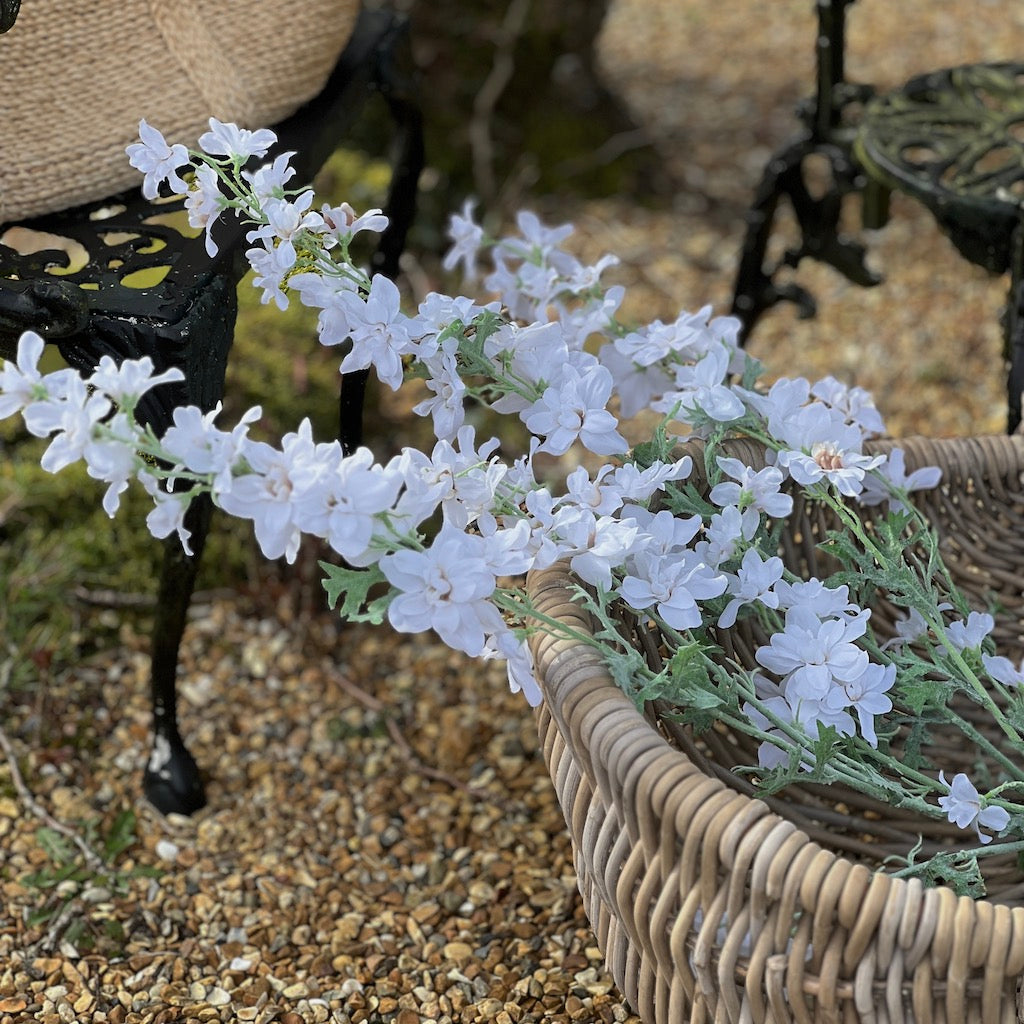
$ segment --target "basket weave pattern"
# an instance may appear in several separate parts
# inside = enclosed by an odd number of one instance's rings
[[[667,728],[656,707],[641,714],[613,682],[596,651],[580,642],[537,632],[530,643],[546,700],[537,714],[542,748],[573,841],[580,892],[617,986],[647,1024],[695,1022],[927,1022],[1002,1024],[1024,1019],[1024,885],[1014,864],[985,865],[989,898],[975,901],[945,887],[925,888],[918,879],[895,879],[875,869],[890,848],[905,853],[920,832],[933,848],[955,833],[945,822],[901,820],[907,813],[864,801],[836,809],[836,794],[820,788],[769,801],[754,798],[730,772],[729,745],[714,729],[708,744],[698,744],[680,728]],[[1020,658],[1024,570],[1024,437],[902,441],[908,472],[921,465],[940,465],[944,483],[915,502],[940,532],[943,555],[953,575],[979,608],[998,603],[996,638],[1001,653]],[[572,598],[570,573],[564,565],[533,574],[527,584],[539,611],[585,634],[591,627],[587,613]],[[807,573],[826,571],[814,549],[828,518],[798,500],[781,551],[790,568]],[[973,753],[962,743],[943,752],[943,764],[971,766]],[[719,640],[736,640],[731,654],[742,659],[756,639],[737,629]],[[757,464],[758,449],[741,446],[729,453]],[[878,607],[872,622],[884,634],[887,608]],[[704,464],[695,445],[695,468]]]
[[[361,0],[261,0],[257,3],[226,0],[25,0],[15,27],[0,39],[0,60],[4,86],[0,104],[0,224],[111,196],[142,181],[123,151],[137,139],[139,120],[145,118],[171,141],[193,146],[212,115],[253,129],[277,123],[321,90],[355,26]]]

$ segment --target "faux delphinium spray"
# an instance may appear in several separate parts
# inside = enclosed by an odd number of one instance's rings
[[[0,372],[0,417],[20,413],[30,434],[52,438],[41,463],[54,472],[79,459],[106,488],[102,505],[112,516],[132,480],[152,495],[149,531],[190,542],[183,517],[192,496],[205,491],[227,513],[250,520],[265,557],[294,559],[304,534],[324,539],[344,564],[324,566],[328,600],[343,616],[412,633],[433,629],[449,646],[472,657],[506,660],[510,685],[534,705],[542,699],[525,641],[529,629],[565,629],[537,614],[519,583],[524,573],[567,559],[598,627],[594,640],[614,676],[638,702],[659,696],[691,710],[696,728],[718,721],[757,740],[757,764],[742,767],[768,793],[794,781],[834,782],[964,829],[965,850],[895,867],[979,892],[978,856],[1024,850],[1021,668],[993,650],[991,615],[969,609],[942,566],[934,535],[913,506],[911,492],[938,484],[938,470],[906,471],[901,452],[865,454],[864,441],[885,429],[869,395],[833,380],[782,379],[762,387],[759,366],[737,347],[737,322],[702,310],[638,327],[618,320],[624,288],[601,283],[613,256],[586,267],[562,247],[573,228],[546,226],[528,211],[518,214],[518,234],[489,240],[467,204],[452,220],[446,266],[477,282],[485,258],[484,299],[431,293],[412,314],[403,311],[396,285],[355,265],[349,253],[354,236],[387,225],[378,209],[359,214],[346,204],[315,209],[311,190],[291,190],[288,155],[251,170],[276,139],[212,120],[197,152],[172,144],[145,122],[129,155],[151,197],[162,187],[183,196],[190,222],[215,252],[211,228],[220,216],[242,217],[250,226],[248,257],[264,300],[284,308],[295,299],[318,310],[319,341],[342,348],[341,372],[371,368],[387,388],[418,377],[424,396],[413,411],[431,419],[436,441],[430,452],[411,448],[382,464],[365,448],[346,455],[336,441],[316,441],[306,420],[276,445],[252,437],[261,410],[252,408],[230,429],[217,425],[218,412],[180,407],[163,437],[137,424],[132,413],[145,391],[178,377],[177,370],[155,375],[150,361],[103,362],[90,377],[68,370],[40,375],[41,338],[28,333]],[[778,527],[792,511],[794,489],[830,508],[843,528],[827,542],[844,570],[825,580],[795,577],[778,555]],[[958,730],[992,768],[981,792],[969,776],[895,755],[892,738],[925,707],[933,720]],[[749,615],[769,625],[770,636],[749,667],[724,660],[713,637]],[[657,627],[666,645],[661,668],[654,668],[617,633],[616,606]],[[471,405],[518,420],[530,438],[523,452],[507,453],[498,437],[479,439],[466,414]],[[946,700],[951,684],[995,716],[1007,745],[989,741]],[[868,600],[881,590],[904,614],[895,637],[875,637]],[[702,439],[706,494],[689,485],[694,461],[673,451],[683,437]],[[587,453],[556,487],[538,469],[572,450]],[[619,421],[646,413],[650,440],[630,450]],[[730,439],[754,440],[765,457],[757,467],[735,458]],[[859,507],[888,506],[867,530]]]

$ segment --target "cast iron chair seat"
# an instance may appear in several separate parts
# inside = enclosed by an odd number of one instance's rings
[[[897,90],[876,98],[866,105],[854,144],[855,157],[871,176],[888,187],[911,196],[927,206],[964,258],[997,274],[1010,269],[1010,256],[1024,190],[1024,63],[1008,63],[967,65],[917,76]]]
[[[158,371],[178,366],[186,379],[151,390],[139,405],[138,416],[161,433],[172,423],[174,409],[189,403],[210,411],[221,399],[237,309],[236,285],[248,267],[244,256],[246,225],[232,217],[223,217],[213,232],[220,251],[213,260],[207,255],[203,236],[189,229],[181,196],[148,201],[135,189],[104,201],[0,227],[0,355],[11,354],[22,331],[32,329],[57,347],[68,364],[90,373],[104,354],[120,360],[150,355]],[[351,129],[372,93],[384,96],[393,122],[392,178],[385,210],[390,222],[372,258],[372,270],[394,278],[415,209],[417,181],[424,162],[420,113],[394,63],[407,39],[405,20],[385,12],[363,12],[323,92],[275,128],[279,142],[264,160],[289,151],[297,172],[289,186],[308,182]],[[212,509],[208,497],[194,499],[185,518],[195,556],[187,556],[175,536],[166,541],[153,630],[151,676],[154,746],[144,779],[145,794],[160,810],[190,814],[205,804],[205,792],[198,768],[179,734],[175,703],[178,652]],[[341,388],[339,437],[347,452],[360,445],[366,372],[346,375]],[[12,24],[18,5],[0,0],[5,28]]]
[[[809,257],[831,265],[853,283],[867,287],[882,281],[865,263],[865,245],[844,233],[840,224],[844,196],[860,197],[862,226],[879,229],[887,222],[889,193],[897,189],[926,205],[963,256],[993,273],[1011,272],[1010,294],[1004,318],[1004,356],[1010,366],[1007,381],[1008,431],[1013,434],[1021,423],[1021,396],[1024,391],[1024,232],[1021,228],[1021,203],[1024,199],[1024,63],[966,65],[919,75],[895,91],[877,96],[873,86],[845,81],[845,15],[853,0],[817,0],[817,93],[797,109],[803,127],[797,136],[769,158],[747,217],[747,228],[736,278],[732,311],[742,322],[741,339],[746,340],[760,316],[779,301],[795,302],[802,317],[814,316],[816,304],[809,292],[793,280],[776,281],[776,275]],[[784,197],[793,206],[801,241],[773,264],[766,260],[778,205]],[[811,157],[826,159],[832,178],[821,195],[812,190],[805,165]]]

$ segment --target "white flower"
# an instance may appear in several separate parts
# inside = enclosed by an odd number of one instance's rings
[[[787,439],[791,430],[797,422],[810,397],[810,383],[804,378],[780,378],[770,388],[767,395],[737,387],[737,392],[742,395],[749,406],[754,409],[765,419],[770,434],[775,438],[781,440]],[[842,416],[835,417],[841,422]]]
[[[591,334],[608,332],[613,323],[615,315],[625,297],[625,289],[619,285],[611,287],[603,294],[591,298],[582,305],[565,307],[562,303],[558,303],[558,319],[570,344],[577,348],[582,348]]]
[[[549,323],[534,323],[526,327],[510,324],[504,325],[488,337],[484,347],[484,355],[504,368],[509,375],[528,385],[545,386],[560,379],[571,359],[561,325],[553,321]],[[502,414],[519,413],[530,408],[530,400],[515,392],[511,392],[492,403],[492,408]]]
[[[118,404],[136,403],[141,396],[154,387],[167,383],[185,380],[185,374],[177,367],[172,367],[160,374],[154,375],[154,363],[148,355],[139,359],[123,360],[119,365],[109,355],[104,355],[88,381],[90,386],[102,392]]]
[[[289,300],[283,289],[286,277],[296,262],[296,254],[293,244],[289,241],[285,241],[272,248],[257,246],[247,250],[246,256],[255,274],[253,285],[264,290],[260,301],[265,304],[273,300],[282,311],[288,308]]]
[[[487,636],[503,632],[505,627],[499,612],[488,600],[496,587],[496,577],[487,564],[486,542],[482,537],[466,534],[446,523],[426,551],[402,550],[383,556],[378,565],[398,595],[388,605],[388,619],[397,631],[414,633],[433,629],[448,646],[475,657],[484,653]]]
[[[348,294],[357,294],[358,286],[350,277],[338,274],[323,275],[313,272],[300,272],[288,277],[288,290],[298,293],[301,303],[309,308],[318,309],[318,335],[320,343],[326,347],[339,345],[349,338],[349,325],[348,318],[341,304],[341,296]]]
[[[885,666],[869,663],[862,674],[851,680],[838,681],[824,698],[825,707],[833,711],[840,711],[851,707],[856,710],[863,738],[873,747],[877,747],[878,743],[874,727],[874,715],[883,715],[892,710],[893,704],[887,693],[896,681],[896,666],[892,664]]]
[[[246,441],[242,453],[252,471],[235,477],[229,490],[217,495],[219,503],[229,514],[253,521],[256,538],[265,557],[272,559],[283,557],[294,563],[302,535],[295,519],[295,494],[297,477],[304,465],[318,461],[309,421],[303,420],[297,432],[284,436],[280,452],[267,443]]]
[[[165,432],[161,440],[162,450],[168,458],[195,474],[211,476],[214,497],[231,489],[233,470],[241,462],[249,425],[260,418],[262,411],[258,406],[247,410],[232,431],[225,431],[215,426],[214,421],[222,409],[219,402],[213,410],[205,414],[196,406],[178,406],[172,413],[173,424]]]
[[[335,208],[324,204],[320,214],[327,235],[334,240],[349,240],[361,232],[366,231],[381,233],[387,228],[389,221],[379,208],[371,209],[360,215],[345,201]]]
[[[778,454],[777,465],[787,470],[798,483],[806,487],[826,478],[841,494],[855,498],[862,490],[865,473],[885,462],[885,455],[869,456],[863,455],[860,450],[862,439],[857,428],[846,425],[838,415],[821,403],[815,403],[802,409],[786,426],[785,435],[781,440],[793,447]]]
[[[834,588],[829,587],[815,577],[808,580],[791,582],[781,581],[775,586],[775,591],[779,598],[779,607],[785,610],[796,607],[802,607],[813,611],[821,618],[845,616],[859,613],[860,609],[849,600],[849,589],[845,584]]]
[[[439,439],[429,457],[417,449],[405,449],[398,464],[406,489],[395,511],[413,526],[432,515],[440,504],[445,521],[462,529],[483,518],[489,520],[507,468],[492,456],[500,442],[494,437],[476,447],[474,427],[466,425],[459,429],[453,444],[446,439]]]
[[[746,701],[741,709],[754,725],[769,736],[758,745],[758,763],[760,767],[769,770],[789,764],[789,754],[779,745],[773,743],[771,737],[790,743],[794,742],[781,728],[777,726],[752,703]],[[778,696],[762,700],[763,705],[779,719],[789,724],[796,723],[791,710],[784,697]],[[811,771],[814,765],[809,761],[803,761],[800,766],[806,771]]]
[[[463,275],[472,282],[477,276],[476,259],[484,237],[483,228],[473,221],[473,208],[475,204],[472,199],[465,199],[461,214],[453,214],[449,220],[448,235],[454,243],[444,257],[442,265],[446,271],[452,271],[459,263],[463,263]]]
[[[730,628],[735,622],[739,609],[743,606],[757,601],[769,608],[778,608],[778,596],[771,590],[781,578],[784,568],[782,560],[775,556],[764,561],[756,550],[752,548],[744,554],[740,568],[735,576],[729,575],[727,592],[733,596],[719,617],[718,625],[723,628]]]
[[[636,548],[639,530],[634,523],[602,515],[594,521],[592,529],[588,533],[585,544],[576,544],[576,552],[570,559],[570,566],[574,573],[586,582],[610,591],[612,584],[612,570],[621,565]]]
[[[484,658],[503,658],[507,660],[507,671],[510,690],[514,693],[522,692],[530,707],[537,707],[543,700],[543,695],[537,680],[532,658],[527,641],[521,640],[509,629],[487,638]]]
[[[292,504],[294,520],[303,532],[324,538],[335,552],[354,564],[367,564],[370,546],[379,524],[379,516],[393,506],[402,483],[400,477],[375,463],[369,449],[359,448],[348,456],[342,456],[339,444],[319,446],[315,460],[301,462],[291,473],[295,495]]]
[[[271,198],[266,200],[262,208],[262,214],[267,219],[265,223],[247,233],[247,241],[252,242],[259,240],[268,246],[278,242],[294,242],[299,232],[305,230],[317,230],[324,224],[320,215],[309,210],[314,197],[313,191],[306,189],[294,199],[282,198]]]
[[[666,325],[660,320],[656,320],[651,323],[630,332],[614,341],[614,348],[622,356],[641,367],[650,367],[663,361],[680,347],[680,334],[675,325]]]
[[[943,771],[939,772],[939,782],[950,790],[949,795],[938,798],[939,806],[946,812],[948,819],[962,829],[974,827],[982,844],[986,845],[992,841],[992,836],[981,833],[981,826],[999,832],[1006,827],[1010,819],[1009,813],[1003,807],[993,806],[982,808],[982,801],[979,793],[965,773],[956,773],[951,784],[946,781]]]
[[[178,168],[190,163],[189,152],[183,144],[168,146],[162,134],[143,119],[139,125],[140,142],[129,145],[126,149],[130,165],[144,174],[142,189],[144,197],[151,200],[157,198],[160,184],[166,180],[174,194],[185,194],[190,187],[177,173]]]
[[[194,555],[189,543],[191,532],[185,528],[184,519],[191,500],[187,493],[173,493],[166,489],[170,482],[164,485],[146,471],[138,473],[138,478],[154,501],[154,507],[147,516],[146,523],[151,535],[158,539],[162,539],[176,532],[183,549],[189,556]]]
[[[89,476],[109,484],[102,501],[102,505],[108,516],[113,517],[119,508],[120,496],[127,488],[129,482],[145,464],[137,452],[139,427],[123,413],[117,413],[104,427],[99,437],[95,437],[84,447],[83,454]]]
[[[498,244],[502,253],[537,264],[554,261],[569,272],[574,261],[558,250],[559,244],[572,234],[574,229],[572,224],[564,224],[554,228],[547,228],[536,215],[529,211],[521,210],[516,217],[516,223],[523,239],[511,236],[502,239]]]
[[[948,640],[957,650],[977,649],[994,628],[995,623],[993,616],[987,613],[970,612],[966,621],[958,620],[946,625],[946,635]]]
[[[228,200],[220,190],[218,177],[214,168],[207,164],[202,164],[197,168],[185,200],[189,223],[191,227],[205,230],[206,239],[205,244],[206,252],[211,258],[217,254],[218,248],[212,237],[212,228],[220,214],[228,205]]]
[[[523,502],[526,519],[530,532],[526,547],[531,552],[534,568],[540,569],[549,567],[569,552],[578,551],[578,547],[566,538],[576,534],[581,523],[584,534],[589,534],[594,518],[591,514],[586,514],[577,506],[555,507],[555,499],[546,488],[535,486],[526,492]]]
[[[992,679],[1009,688],[1015,688],[1024,684],[1024,661],[1016,667],[1010,659],[1002,656],[993,656],[986,654],[982,654],[982,662],[986,671]]]
[[[642,611],[654,607],[667,624],[677,630],[695,628],[701,624],[702,616],[698,601],[720,596],[726,590],[727,582],[726,577],[705,564],[692,551],[669,557],[658,557],[642,552],[633,559],[633,573],[625,577],[619,587],[619,594],[630,607]]]
[[[346,318],[352,348],[342,361],[340,368],[342,373],[373,367],[379,379],[394,390],[400,388],[404,373],[402,357],[411,352],[411,344],[405,324],[407,318],[400,312],[400,296],[397,286],[384,275],[378,274],[373,277],[369,293],[364,299],[354,292],[343,292],[338,295],[337,301]]]
[[[487,564],[496,577],[523,575],[531,570],[535,563],[535,549],[531,525],[526,519],[516,518],[505,527],[499,526],[497,520],[491,519],[481,520],[478,526],[481,536],[487,540],[486,548]]]
[[[455,437],[465,418],[464,399],[467,389],[459,373],[455,354],[439,353],[436,357],[423,361],[430,374],[424,384],[427,388],[434,396],[415,405],[412,410],[417,416],[432,416],[435,435],[440,439],[449,440]]]
[[[499,313],[499,304],[479,305],[469,298],[461,296],[456,298],[431,291],[419,304],[416,315],[407,322],[407,330],[414,344],[414,356],[424,362],[434,357],[442,350],[439,336],[459,325],[470,325],[478,315],[486,311]],[[444,340],[443,349],[445,354],[455,357],[461,337],[449,336]]]
[[[627,463],[615,469],[613,476],[614,485],[625,501],[644,502],[651,498],[666,482],[684,480],[691,475],[693,462],[691,456],[684,456],[673,463],[663,463],[658,460],[653,461],[649,466],[642,470],[634,463]]]
[[[618,396],[621,416],[628,419],[652,406],[656,399],[660,399],[673,385],[673,377],[661,364],[642,366],[620,352],[613,343],[603,345],[598,354],[599,361],[612,373],[615,383],[615,392]]]
[[[722,507],[735,504],[741,512],[744,526],[744,536],[751,538],[760,524],[761,514],[774,518],[784,518],[792,512],[793,498],[779,490],[784,478],[779,468],[769,466],[757,471],[734,458],[719,456],[717,462],[720,468],[735,481],[722,481],[711,489],[709,497],[712,502]]]
[[[209,120],[210,130],[199,137],[198,143],[202,150],[211,156],[226,156],[233,160],[244,161],[253,156],[263,157],[277,140],[276,134],[267,128],[254,131],[240,128],[235,124],[222,122],[212,116]]]
[[[758,765],[768,770],[788,764],[789,755],[783,747],[774,743],[773,738],[791,745],[797,742],[780,726],[771,719],[757,706],[750,702],[745,702],[740,708],[754,726],[766,734],[767,738],[760,743],[758,750]],[[762,707],[781,723],[802,729],[801,725],[777,684],[757,672],[753,679],[756,693]],[[803,760],[800,767],[807,772],[813,769],[813,761]]]
[[[694,364],[677,364],[673,390],[668,391],[663,397],[652,405],[654,409],[668,413],[674,412],[675,417],[685,423],[692,423],[699,411],[716,422],[728,423],[742,418],[747,409],[737,391],[724,383],[729,371],[731,355],[725,345],[714,345]]]
[[[35,402],[23,410],[24,422],[31,433],[38,437],[54,436],[40,460],[41,467],[48,472],[54,473],[82,458],[86,448],[93,439],[93,429],[112,409],[108,398],[100,392],[90,394],[85,383],[79,375],[67,376],[65,394],[59,399]]]
[[[603,366],[595,366],[583,376],[570,364],[565,367],[562,379],[546,389],[542,397],[520,415],[530,432],[545,439],[539,450],[556,455],[564,454],[577,439],[594,454],[605,455],[625,452],[629,445],[618,432],[616,419],[606,408],[611,392],[611,376]]]
[[[749,540],[748,528],[737,506],[727,506],[722,512],[712,516],[705,530],[705,539],[698,544],[696,550],[709,565],[718,566],[734,558],[742,540]]]
[[[622,510],[621,518],[635,521],[640,527],[642,532],[640,538],[641,549],[650,557],[661,557],[683,552],[702,528],[702,518],[696,514],[686,518],[677,517],[667,510],[660,510],[656,514],[641,506],[629,505]]]
[[[19,337],[15,365],[5,359],[0,369],[0,420],[19,412],[32,402],[49,398],[49,391],[38,369],[38,363],[46,345],[43,340],[36,332],[26,331]]]
[[[866,506],[873,506],[887,501],[891,511],[907,511],[905,504],[893,493],[893,489],[909,492],[916,490],[935,488],[941,480],[942,472],[940,468],[932,466],[921,467],[907,475],[905,467],[905,455],[902,449],[896,448],[891,451],[887,460],[864,478],[862,491],[858,496],[859,503]]]
[[[579,466],[566,477],[566,495],[560,500],[560,504],[575,504],[592,512],[596,515],[611,515],[623,505],[623,498],[621,490],[615,483],[615,467],[607,464],[600,467],[592,478],[585,467]]]
[[[884,422],[875,405],[872,396],[864,388],[847,386],[830,375],[815,383],[811,389],[811,395],[825,403],[843,415],[845,420],[858,428],[863,436],[885,434]]]
[[[796,698],[824,701],[834,680],[848,682],[857,679],[868,666],[868,654],[852,642],[864,634],[869,613],[865,611],[853,619],[829,618],[823,621],[811,610],[798,607],[787,611],[784,631],[772,635],[769,644],[758,648],[754,656],[759,664],[780,676],[786,677],[785,694],[792,704]]]
[[[907,616],[894,620],[895,635],[889,640],[882,644],[882,650],[901,646],[919,639],[927,633],[929,628],[927,623],[922,614],[915,608],[908,609]]]
[[[250,185],[257,203],[261,206],[270,198],[284,198],[286,183],[297,173],[290,165],[290,160],[295,154],[290,151],[277,156],[272,164],[264,165],[253,172],[242,171],[242,176]]]

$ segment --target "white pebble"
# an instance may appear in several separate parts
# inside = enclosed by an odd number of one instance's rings
[[[174,843],[169,840],[161,839],[156,844],[155,851],[158,857],[162,860],[169,863],[175,863],[179,853],[179,847]]]

